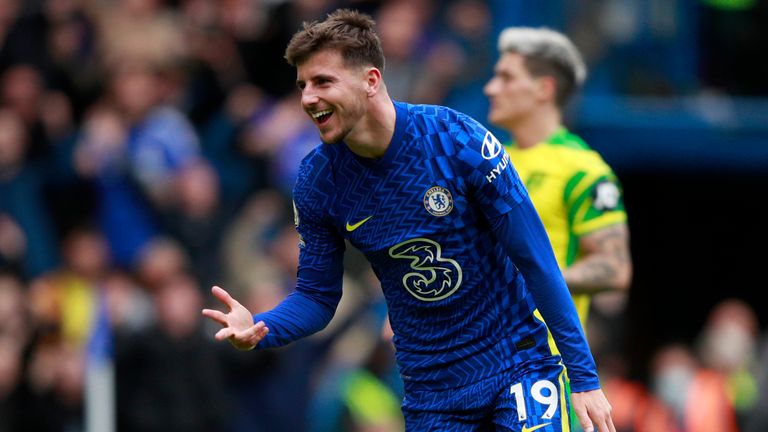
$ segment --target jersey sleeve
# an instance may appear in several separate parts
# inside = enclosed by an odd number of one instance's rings
[[[467,119],[455,133],[455,137],[460,146],[458,157],[463,164],[465,182],[468,190],[488,220],[494,219],[505,214],[528,198],[527,192],[502,145],[494,135],[483,126],[471,119]]]
[[[266,338],[257,345],[258,349],[281,346],[321,330],[331,321],[342,294],[343,256],[345,248],[343,238],[336,232],[331,224],[326,210],[329,206],[329,197],[320,192],[330,190],[318,175],[318,168],[305,160],[302,165],[294,192],[294,201],[295,223],[300,236],[299,246],[300,250],[296,290],[273,310],[253,316],[254,322],[263,321],[270,330]]]
[[[581,236],[617,223],[626,222],[627,218],[624,207],[622,189],[618,180],[608,166],[601,162],[591,164],[573,175],[569,180],[564,191],[563,197],[568,213],[568,221],[575,236]]]
[[[523,275],[526,286],[530,292],[538,309],[547,325],[561,354],[571,380],[571,387],[575,393],[600,388],[596,367],[580,323],[576,309],[556,261],[543,225],[530,200],[526,199],[508,213],[490,221],[491,227],[510,258]]]

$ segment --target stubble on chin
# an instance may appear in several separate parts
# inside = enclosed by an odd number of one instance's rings
[[[321,140],[323,144],[331,145],[336,144],[337,144],[342,141],[342,139],[337,137],[332,137],[327,139],[325,138],[321,135]]]
[[[344,130],[339,133],[331,135],[326,138],[321,133],[321,141],[325,144],[330,144],[328,145],[337,144],[343,142],[346,137],[350,132],[350,130]]]

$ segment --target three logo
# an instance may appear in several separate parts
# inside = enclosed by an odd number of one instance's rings
[[[413,296],[421,301],[430,302],[441,300],[451,296],[462,284],[462,270],[459,264],[455,260],[442,256],[442,248],[440,244],[432,240],[424,238],[415,238],[400,243],[390,248],[389,253],[391,258],[409,260],[411,271],[405,274],[402,279],[403,286]]]

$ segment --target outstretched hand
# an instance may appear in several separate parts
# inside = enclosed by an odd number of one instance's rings
[[[611,415],[611,407],[601,389],[589,391],[572,393],[571,398],[572,405],[585,432],[616,432]]]
[[[229,312],[225,314],[224,312],[212,309],[202,309],[202,315],[224,326],[215,335],[215,339],[219,341],[228,340],[233,346],[239,350],[251,350],[268,334],[269,330],[263,321],[254,324],[251,313],[225,290],[217,286],[213,286],[211,290],[214,296],[229,308]]]

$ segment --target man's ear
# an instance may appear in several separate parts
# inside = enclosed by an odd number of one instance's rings
[[[554,77],[545,75],[537,78],[538,85],[538,89],[537,94],[541,101],[555,101],[556,97],[557,87],[557,83]]]
[[[375,67],[370,67],[365,70],[366,90],[368,97],[371,97],[377,94],[382,84],[382,75],[379,69]]]

